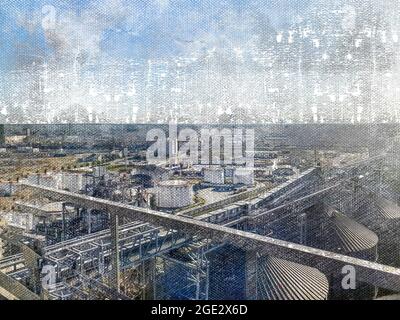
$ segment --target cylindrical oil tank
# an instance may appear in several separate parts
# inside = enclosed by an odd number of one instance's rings
[[[270,256],[260,257],[258,261],[258,299],[267,300],[327,300],[329,291],[329,284],[325,275],[315,268]]]
[[[56,176],[51,175],[47,174],[32,174],[34,175],[30,175],[25,179],[22,181],[25,182],[25,181],[29,183],[38,185],[51,188],[57,188],[58,184],[58,182]]]
[[[5,245],[4,241],[0,239],[0,258],[1,260],[4,256],[5,252]]]
[[[224,168],[207,168],[205,169],[204,170],[204,182],[208,183],[217,184],[224,184],[225,180]]]
[[[66,190],[73,192],[78,193],[83,189],[83,183],[82,174],[70,173],[63,172],[61,177],[61,189]]]
[[[57,179],[54,178],[56,177],[49,175],[44,175],[40,176],[40,185],[51,188],[57,188],[58,183]]]
[[[192,187],[189,182],[181,180],[166,180],[158,183],[156,189],[156,196],[157,206],[161,208],[180,208],[185,207],[191,205],[193,200],[193,196]]]
[[[249,168],[236,168],[233,175],[233,183],[236,184],[243,184],[249,186],[255,185],[254,184],[254,170],[253,170]]]

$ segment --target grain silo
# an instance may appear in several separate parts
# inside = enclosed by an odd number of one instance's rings
[[[376,261],[377,257],[377,253],[378,237],[375,233],[359,223],[336,210],[328,210],[329,220],[326,230],[324,245],[324,249],[353,256],[362,259],[372,261]]]
[[[258,263],[258,298],[264,300],[326,300],[329,292],[329,284],[326,276],[317,269],[289,261],[270,256],[265,257],[260,257]]]
[[[321,232],[316,234],[314,246],[328,251],[335,252],[352,257],[375,262],[377,259],[378,236],[372,231],[367,228],[363,225],[348,217],[342,213],[332,208],[326,208],[326,216],[323,223]],[[333,270],[330,276],[331,286],[330,298],[335,299],[358,299],[362,297],[367,297],[374,298],[376,295],[376,288],[371,285],[356,281],[356,290],[345,290],[342,286],[342,280],[344,275],[341,269],[337,270]]]
[[[378,234],[380,240],[379,251],[379,262],[396,267],[400,267],[400,230],[400,207],[394,202],[380,195],[370,193],[368,196],[368,201],[356,212],[354,217],[359,221]]]
[[[192,187],[189,182],[181,180],[166,180],[158,183],[156,189],[156,196],[157,206],[161,208],[180,208],[185,207],[191,205],[193,200],[193,196]]]
[[[254,255],[245,250],[236,247],[232,245],[227,245],[214,251],[207,255],[210,269],[210,289],[209,298],[212,300],[240,300],[247,299],[270,300],[327,300],[329,292],[329,283],[327,277],[315,268],[268,255],[262,256],[256,253]],[[254,271],[254,277],[249,277],[249,269]]]

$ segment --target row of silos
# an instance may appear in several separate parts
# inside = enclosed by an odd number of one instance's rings
[[[37,174],[30,175],[21,182],[28,182],[26,183],[34,184],[50,188],[56,188],[72,192],[79,193],[84,187],[84,181],[82,173],[62,172],[59,173]]]
[[[335,252],[344,255],[370,261],[376,261],[378,257],[377,251],[378,245],[378,237],[375,233],[353,219],[333,208],[322,206],[312,208],[302,215],[303,219],[292,216],[285,219],[280,218],[275,231],[274,225],[270,225],[275,235],[279,234],[279,238],[288,241],[292,241],[331,252]],[[376,288],[369,284],[356,280],[356,289],[354,290],[343,287],[342,282],[344,275],[342,268],[324,269],[325,274],[329,280],[329,294],[326,295],[330,299],[370,299],[376,297]],[[292,262],[272,262],[275,260],[269,260],[270,267],[261,267],[264,273],[263,277],[268,280],[270,277],[272,282],[277,280],[270,275],[275,273],[274,266],[279,265],[292,265]],[[295,297],[287,292],[293,292],[293,288],[287,289],[284,287],[282,292],[274,294],[276,299],[280,299],[288,294],[291,298]],[[302,281],[308,284],[304,279],[299,281],[299,288],[296,290],[300,290]],[[271,295],[265,294],[267,298],[275,298]]]
[[[379,252],[379,262],[396,267],[400,267],[400,207],[395,202],[388,199],[381,195],[373,193],[368,194],[369,200],[355,213],[354,217],[359,221],[378,234],[380,241]]]

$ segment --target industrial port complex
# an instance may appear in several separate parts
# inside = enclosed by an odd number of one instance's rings
[[[146,138],[149,129],[166,129],[167,125],[155,125],[62,124],[58,125],[7,125],[1,128],[0,167],[0,297],[12,300],[324,300],[336,299],[349,300],[395,299],[400,291],[400,176],[399,172],[400,126],[393,124],[347,124],[259,125],[231,127],[254,130],[254,164],[251,169],[223,160],[218,163],[187,163],[178,158],[162,163],[150,163],[145,155],[150,145]],[[205,126],[193,125],[190,130],[199,131]],[[167,144],[179,146],[179,142],[169,140]]]

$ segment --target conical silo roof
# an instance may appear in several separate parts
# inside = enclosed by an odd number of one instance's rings
[[[400,222],[400,207],[394,202],[385,198],[385,197],[373,193],[369,193],[369,201],[367,202],[356,211],[354,216],[359,222],[378,233],[381,235],[387,231],[388,229],[395,230],[397,229],[397,222]]]
[[[259,286],[259,298],[269,300],[326,300],[328,295],[329,287],[327,278],[317,269],[274,257],[269,256],[260,258],[259,263],[259,272],[258,276]]]
[[[400,207],[395,203],[381,196],[373,196],[373,200],[378,210],[377,209],[378,214],[382,216],[384,218],[389,220],[400,219]]]
[[[347,253],[353,253],[372,249],[377,246],[378,241],[378,237],[375,233],[359,223],[336,210],[328,210],[329,219],[328,226],[328,231],[326,234],[324,247],[329,250],[336,251],[343,251]]]

